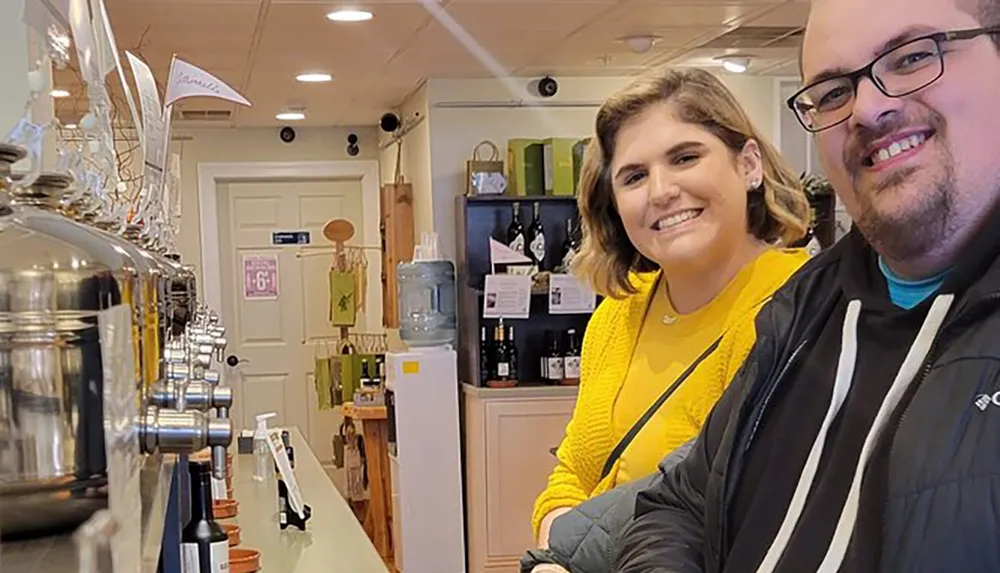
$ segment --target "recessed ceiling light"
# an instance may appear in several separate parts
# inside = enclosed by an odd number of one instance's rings
[[[77,129],[77,124],[73,123],[69,123],[71,124],[65,124],[63,127],[66,129]]]
[[[722,59],[722,65],[725,70],[732,73],[744,73],[748,70],[750,63],[749,57],[726,57]]]
[[[277,120],[282,121],[297,121],[305,119],[305,113],[298,111],[291,111],[287,112],[283,112],[279,113],[275,116]]]
[[[50,93],[51,97],[56,98],[65,98],[71,95],[69,91],[61,89],[53,89]]]
[[[344,9],[340,9],[327,14],[327,18],[332,21],[341,22],[357,22],[366,21],[372,19],[373,15],[372,13],[364,10]]]
[[[332,81],[332,77],[330,74],[322,73],[302,73],[304,74],[299,74],[296,78],[298,82],[313,83],[328,82]]]

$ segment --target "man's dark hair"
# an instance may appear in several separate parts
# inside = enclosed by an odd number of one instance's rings
[[[972,14],[979,22],[982,27],[989,28],[1000,27],[1000,0],[958,0],[958,4],[960,8]],[[1000,34],[992,34],[990,37],[997,49],[1000,49]]]

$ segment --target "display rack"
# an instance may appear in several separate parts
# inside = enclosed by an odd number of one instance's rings
[[[458,348],[459,376],[463,382],[479,386],[481,358],[479,354],[480,326],[496,324],[496,320],[482,318],[485,278],[491,271],[489,238],[501,240],[510,221],[513,203],[520,203],[521,222],[527,226],[532,208],[531,203],[540,203],[540,219],[549,245],[545,260],[548,268],[555,266],[558,255],[555,245],[561,245],[566,236],[566,220],[571,219],[577,224],[579,217],[576,196],[463,196],[457,198],[456,208],[457,266],[457,287],[459,322]],[[515,345],[518,350],[519,386],[547,384],[541,378],[540,360],[546,330],[560,331],[573,328],[582,336],[590,317],[588,314],[550,314],[548,308],[547,292],[534,292],[531,298],[529,319],[523,320],[511,319],[504,322],[515,327]]]

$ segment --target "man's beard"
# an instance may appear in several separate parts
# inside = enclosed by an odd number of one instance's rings
[[[954,206],[956,189],[951,162],[946,162],[944,174],[920,191],[919,195],[904,203],[898,198],[889,198],[895,203],[892,207],[879,209],[875,205],[880,194],[894,192],[894,188],[908,184],[907,179],[916,176],[915,169],[897,172],[891,175],[874,189],[859,195],[860,215],[856,223],[860,231],[880,254],[890,259],[903,261],[917,259],[930,253],[947,242],[947,238],[955,231]]]

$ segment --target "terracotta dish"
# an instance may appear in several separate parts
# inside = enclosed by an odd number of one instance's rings
[[[229,547],[233,547],[239,545],[240,541],[240,537],[241,529],[239,526],[232,524],[222,524],[221,526],[226,533],[228,537],[228,543]]]
[[[238,513],[238,501],[231,499],[225,500],[215,500],[213,503],[213,514],[216,519],[226,519],[235,517]]]
[[[230,558],[229,573],[253,573],[260,570],[260,552],[256,550],[250,549],[230,548],[229,552]]]

